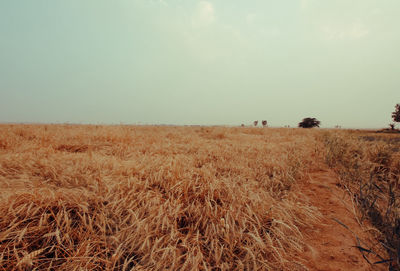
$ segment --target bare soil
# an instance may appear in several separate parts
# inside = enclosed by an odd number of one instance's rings
[[[309,204],[318,208],[322,215],[322,218],[319,225],[311,229],[305,229],[305,242],[308,246],[303,255],[299,255],[305,266],[311,270],[388,270],[387,264],[372,264],[382,259],[374,255],[361,250],[356,246],[369,249],[376,245],[375,237],[371,235],[372,229],[366,222],[362,226],[357,220],[354,208],[349,195],[341,186],[338,176],[331,169],[323,169],[321,171],[310,173],[308,178],[299,187],[308,198]],[[363,253],[367,260],[363,257]]]

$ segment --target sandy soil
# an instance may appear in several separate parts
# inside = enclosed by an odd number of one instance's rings
[[[332,170],[325,169],[317,172],[310,173],[309,179],[300,185],[300,189],[309,197],[309,204],[318,208],[322,215],[321,224],[316,228],[305,230],[307,248],[303,255],[299,255],[303,260],[304,265],[311,270],[388,270],[387,264],[369,264],[360,251],[356,246],[359,245],[364,248],[371,248],[373,245],[373,238],[369,232],[370,227],[364,223],[362,227],[357,221],[350,198],[344,189],[340,187],[338,176]],[[381,260],[374,255],[363,252],[371,263]],[[357,244],[357,236],[361,243]]]

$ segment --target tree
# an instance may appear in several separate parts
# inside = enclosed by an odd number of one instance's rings
[[[262,121],[262,125],[263,127],[267,126],[267,121],[265,120]]]
[[[319,127],[320,123],[320,121],[319,121],[315,118],[304,118],[298,125],[298,127],[304,128],[308,128]]]
[[[392,118],[394,122],[400,122],[400,104],[396,104],[395,109],[394,113],[393,111],[392,114]]]
[[[258,121],[257,120],[253,122],[254,126],[257,126],[258,125]]]

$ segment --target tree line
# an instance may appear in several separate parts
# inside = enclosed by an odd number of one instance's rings
[[[309,117],[307,117],[302,120],[298,125],[299,128],[308,128],[319,127],[321,123],[320,121],[315,118]],[[395,106],[395,110],[392,114],[392,118],[394,123],[390,124],[389,124],[392,130],[396,129],[395,128],[395,124],[396,122],[400,122],[400,104],[396,104]],[[262,120],[262,126],[265,127],[267,126],[267,122],[266,120]],[[258,124],[258,120],[257,120],[252,123],[256,127]],[[337,125],[335,128],[341,127]],[[243,127],[244,125],[245,124],[240,125]],[[290,126],[286,126],[284,127],[288,127]]]

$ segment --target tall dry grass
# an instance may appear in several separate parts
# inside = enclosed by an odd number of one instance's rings
[[[302,251],[304,246],[301,228],[315,225],[317,213],[294,188],[297,181],[304,177],[307,171],[314,167],[320,150],[314,136],[316,132],[290,129],[227,128],[221,127],[154,127],[47,125],[0,125],[0,270],[164,270],[298,270],[305,269],[295,255]]]
[[[381,134],[363,131],[332,131],[324,134],[322,138],[326,146],[326,162],[338,172],[344,185],[353,196],[355,202],[361,211],[359,215],[360,222],[367,218],[379,232],[375,232],[376,239],[380,241],[376,249],[385,248],[390,256],[390,259],[381,259],[390,262],[390,270],[400,270],[400,139],[399,135]]]

